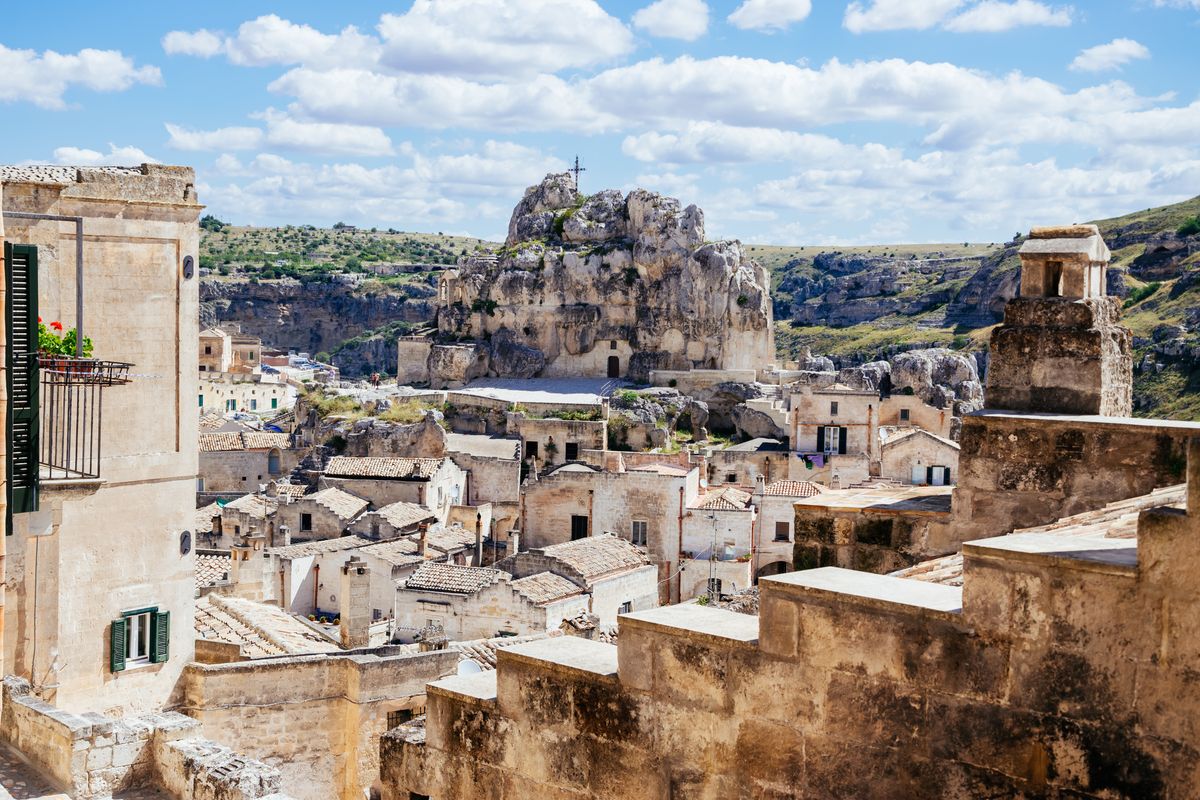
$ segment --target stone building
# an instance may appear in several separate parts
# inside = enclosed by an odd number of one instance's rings
[[[382,508],[364,512],[351,523],[348,530],[352,533],[377,541],[393,539],[416,533],[420,525],[436,522],[438,517],[429,509],[420,505],[401,501],[387,505]]]
[[[192,656],[193,554],[191,536],[195,503],[197,414],[191,410],[196,391],[198,296],[196,270],[199,205],[191,168],[146,165],[131,168],[1,167],[7,258],[9,417],[20,427],[8,444],[19,470],[8,475],[10,535],[6,536],[3,656],[4,673],[28,679],[35,695],[65,710],[157,711],[178,698],[179,675]],[[37,367],[35,337],[38,316],[93,340],[95,357],[127,366]]]
[[[252,431],[222,433],[200,433],[199,438],[199,471],[197,479],[197,492],[257,492],[262,487],[293,471],[303,456],[301,449],[294,447],[289,434]]]
[[[414,458],[337,456],[329,460],[321,479],[322,486],[339,488],[369,499],[375,506],[380,507],[398,502],[407,502],[428,508],[444,523],[452,505],[461,505],[468,492],[464,472],[449,458]]]
[[[207,535],[197,537],[207,546],[216,549],[228,549],[251,538],[265,546],[282,544],[282,532],[278,529],[276,516],[279,504],[277,499],[259,494],[245,494],[219,507],[219,513],[213,520]]]
[[[231,337],[224,329],[217,327],[203,329],[199,335],[199,372],[222,373],[230,372],[233,364],[233,355]]]
[[[201,413],[223,413],[240,412],[270,416],[292,408],[295,402],[297,390],[277,375],[271,374],[242,372],[218,373],[205,373],[200,376],[197,393],[198,405]]]
[[[951,485],[957,476],[960,448],[958,443],[920,428],[884,428],[880,430],[881,439],[879,476],[899,483],[938,486]]]
[[[426,562],[408,577],[396,584],[395,603],[395,619],[398,633],[411,638],[423,630],[435,630],[456,641],[544,632],[587,610],[589,598],[579,586],[554,573],[542,572],[516,580],[507,572],[491,568]]]
[[[494,255],[462,257],[457,268],[444,271],[438,286],[437,337],[428,341],[427,373],[433,387],[458,387],[477,377],[492,375],[519,377],[587,376],[646,380],[651,369],[755,369],[775,359],[768,275],[763,267],[748,259],[739,242],[704,242],[703,213],[695,206],[681,208],[679,201],[639,189],[625,195],[610,189],[585,198],[579,195],[569,174],[548,175],[539,185],[529,188],[514,210],[504,248]],[[425,373],[414,363],[424,351],[422,342],[406,341],[400,344],[401,372],[422,379]]]
[[[280,528],[286,526],[290,532],[291,540],[296,542],[338,538],[348,532],[352,523],[370,507],[370,501],[335,486],[331,486],[314,493],[295,498],[289,498],[278,506],[277,523]]]

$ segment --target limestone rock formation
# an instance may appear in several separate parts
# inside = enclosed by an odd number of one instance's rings
[[[462,257],[457,269],[445,271],[439,286],[437,321],[440,340],[429,360],[434,385],[449,385],[479,374],[502,376],[619,376],[645,382],[651,369],[752,369],[774,362],[774,347],[768,273],[747,257],[739,241],[705,242],[703,212],[695,206],[682,207],[678,200],[638,188],[626,195],[608,189],[586,198],[576,193],[570,174],[552,175],[529,189],[513,211],[505,246],[494,255]],[[475,344],[472,353],[458,352],[467,342]]]
[[[780,440],[787,438],[788,432],[779,427],[769,415],[745,405],[738,405],[731,410],[731,418],[736,432],[745,439],[765,438]]]
[[[899,354],[891,360],[891,383],[893,392],[908,389],[927,403],[939,407],[944,407],[958,401],[962,401],[967,412],[982,408],[983,392],[974,360],[969,356],[944,348],[933,348],[924,350],[914,350]]]
[[[346,453],[353,456],[370,457],[439,457],[445,454],[447,439],[446,432],[438,422],[442,417],[440,412],[431,409],[421,422],[413,424],[394,424],[371,418],[356,421],[346,435]]]

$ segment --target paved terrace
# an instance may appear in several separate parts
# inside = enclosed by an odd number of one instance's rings
[[[951,505],[952,486],[933,487],[927,486],[906,486],[898,488],[884,487],[849,489],[825,489],[819,494],[798,500],[795,504],[796,509],[812,509],[834,511],[856,511],[885,514],[902,513],[910,515],[928,514],[932,515],[949,514]]]

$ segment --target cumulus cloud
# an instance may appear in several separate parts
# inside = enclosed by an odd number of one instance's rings
[[[1075,71],[1096,72],[1116,69],[1133,60],[1150,58],[1150,51],[1145,46],[1134,40],[1126,38],[1118,38],[1108,43],[1087,48],[1081,51],[1069,65],[1069,69]]]
[[[383,130],[377,127],[347,124],[315,122],[296,119],[286,114],[271,109],[258,116],[266,121],[266,128],[248,127],[229,127],[206,131],[189,129],[168,123],[166,127],[169,135],[168,145],[177,149],[192,151],[232,151],[257,149],[263,146],[325,154],[338,154],[368,156],[385,156],[395,154],[391,140]]]
[[[48,49],[40,54],[33,50],[12,49],[0,44],[0,73],[5,77],[0,83],[0,102],[28,102],[45,109],[61,109],[67,107],[63,95],[70,87],[79,86],[96,91],[112,92],[126,90],[137,84],[160,85],[162,81],[160,70],[154,66],[136,66],[132,59],[115,50],[83,49],[74,54],[62,54]]]
[[[109,142],[109,149],[107,153],[85,148],[66,146],[56,148],[53,153],[54,161],[59,164],[77,166],[135,166],[144,163],[158,163],[157,159],[153,158],[137,147],[129,146],[118,146]]]
[[[326,34],[308,25],[296,24],[271,13],[242,23],[234,35],[226,36],[204,29],[192,32],[171,31],[162,38],[164,52],[206,58],[223,53],[232,64],[243,66],[289,65],[293,64],[330,65],[356,63],[373,64],[382,50],[377,38],[360,32],[352,25],[337,34]]]
[[[1072,21],[1072,9],[1068,7],[1051,7],[1044,3],[1031,0],[1016,0],[1012,2],[1002,2],[998,0],[985,0],[945,22],[945,29],[957,32],[1001,32],[1024,26],[1047,26],[1058,27],[1069,26]]]
[[[188,129],[171,123],[165,123],[169,135],[168,146],[179,150],[192,151],[239,150],[253,149],[261,146],[263,139],[263,131],[259,128],[234,126],[205,131]]]
[[[166,53],[172,55],[185,55],[206,58],[212,57],[223,51],[224,42],[221,36],[206,29],[201,29],[193,32],[179,31],[171,31],[162,38],[161,45]]]
[[[727,17],[728,22],[738,28],[769,32],[785,29],[793,23],[802,21],[808,17],[811,11],[811,0],[742,0],[741,4]]]
[[[707,29],[709,8],[703,0],[658,0],[637,11],[632,18],[633,26],[654,36],[692,41],[703,35]]]
[[[922,30],[935,26],[963,4],[963,0],[868,0],[869,6],[856,0],[848,4],[843,19],[844,27],[854,33],[910,29]]]

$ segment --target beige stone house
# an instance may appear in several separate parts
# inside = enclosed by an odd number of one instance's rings
[[[200,372],[217,373],[226,373],[231,371],[233,360],[231,337],[225,330],[219,327],[213,327],[201,331],[199,335],[199,347],[198,356]]]
[[[278,528],[277,521],[278,501],[274,498],[259,494],[246,494],[219,506],[219,515],[213,520],[209,533],[200,538],[208,547],[227,550],[250,536],[265,547],[282,544],[282,533]]]
[[[306,494],[296,498],[287,498],[278,506],[277,521],[279,527],[287,527],[291,542],[297,542],[336,538],[344,535],[354,521],[370,507],[370,501],[337,487],[332,486],[310,494]]]
[[[770,482],[759,480],[756,485],[752,501],[758,510],[753,538],[754,544],[750,567],[756,580],[766,575],[780,574],[794,570],[794,536],[795,506],[797,502],[820,495],[824,490],[820,485],[805,481],[781,480]]]
[[[493,568],[426,562],[407,578],[396,583],[395,604],[395,622],[398,635],[407,638],[415,637],[423,631],[436,631],[455,641],[544,632],[587,610],[588,598],[580,587],[568,580],[552,573],[543,572],[514,581],[509,573]]]
[[[256,492],[269,483],[289,474],[296,467],[303,455],[303,450],[293,446],[290,434],[252,431],[222,433],[200,433],[199,438],[199,471],[196,489],[201,492]]]
[[[421,505],[400,501],[376,510],[364,512],[351,522],[348,530],[352,533],[377,541],[393,539],[416,533],[421,524],[429,524],[437,521],[436,515],[429,509]]]
[[[589,420],[556,419],[551,411],[542,416],[534,417],[518,412],[507,413],[509,435],[514,435],[520,439],[522,458],[542,469],[564,463],[582,460],[582,452],[589,450],[607,450],[607,421],[603,419]]]
[[[516,585],[542,574],[550,574],[567,580],[589,595],[587,611],[596,616],[600,625],[609,628],[615,626],[619,614],[656,607],[659,603],[658,571],[643,550],[624,539],[610,533],[518,553],[499,562],[494,566],[514,575]]]
[[[196,393],[198,290],[196,271],[199,205],[190,168],[147,165],[132,168],[0,167],[6,240],[8,415],[15,428],[7,445],[15,465],[6,482],[12,526],[5,537],[3,673],[28,679],[36,696],[67,710],[156,711],[177,700],[179,676],[192,655],[191,620],[194,590],[193,523],[198,415],[190,408]],[[94,357],[132,367],[37,367],[37,317],[77,329],[94,342]]]
[[[714,582],[711,591],[722,593],[745,590],[752,584],[754,577],[752,560],[754,536],[758,526],[758,512],[751,493],[730,486],[706,490],[690,502],[682,522],[682,535],[679,572],[680,602],[710,592],[710,578]]]
[[[268,416],[273,416],[290,409],[294,406],[297,390],[276,375],[257,373],[205,373],[200,376],[197,392],[198,404],[201,413],[222,413],[240,412]]]
[[[957,476],[960,448],[958,443],[920,428],[881,428],[880,433],[882,440],[880,447],[880,477],[908,484],[937,486],[952,485]]]
[[[321,486],[339,488],[368,499],[378,508],[397,502],[406,502],[429,508],[442,522],[446,521],[451,505],[461,505],[467,494],[466,478],[462,470],[449,458],[413,458],[336,456],[329,461],[321,478]]]

